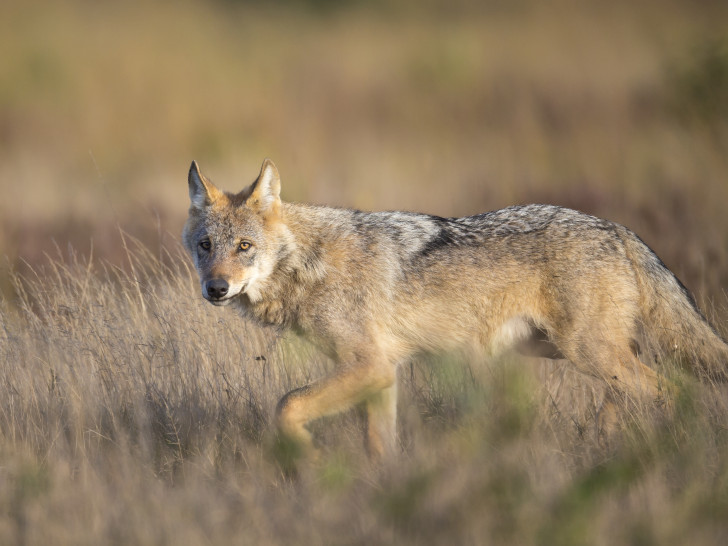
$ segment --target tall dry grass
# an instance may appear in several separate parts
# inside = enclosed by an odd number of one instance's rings
[[[365,3],[285,0],[270,7],[251,2],[99,3],[4,1],[0,7],[0,253],[10,264],[0,268],[0,487],[0,543],[422,544],[724,544],[728,536],[728,474],[726,389],[695,382],[670,368],[666,372],[684,385],[673,420],[636,406],[623,414],[623,433],[600,443],[594,420],[604,394],[598,384],[557,363],[506,358],[481,363],[449,355],[418,360],[401,368],[400,458],[381,468],[371,467],[361,453],[361,421],[355,412],[314,424],[323,460],[303,465],[297,480],[288,480],[276,464],[270,417],[279,395],[324,373],[331,364],[293,337],[280,339],[200,300],[196,281],[176,244],[187,204],[186,167],[196,158],[219,185],[234,191],[251,180],[265,155],[275,159],[283,175],[283,198],[373,209],[409,209],[444,215],[466,215],[520,202],[553,202],[619,221],[638,232],[674,270],[724,332],[728,275],[728,67],[725,2],[662,0],[639,2],[409,2]],[[79,255],[60,256],[70,240]],[[144,241],[119,235],[119,226]]]
[[[636,407],[623,414],[623,432],[601,443],[593,419],[603,396],[598,385],[558,364],[507,357],[492,363],[443,356],[414,361],[401,369],[402,397],[399,408],[402,454],[385,466],[372,466],[363,455],[360,417],[356,411],[314,424],[314,434],[324,453],[320,461],[300,463],[298,477],[291,480],[277,464],[270,417],[279,395],[325,372],[330,364],[295,338],[282,338],[243,321],[231,311],[208,306],[199,296],[196,278],[177,246],[162,261],[127,238],[129,271],[95,265],[75,257],[50,261],[43,273],[15,279],[20,300],[12,310],[5,302],[0,317],[0,543],[101,544],[105,543],[176,544],[437,544],[442,542],[465,544],[722,544],[728,534],[728,407],[724,389],[686,380],[673,420]]]

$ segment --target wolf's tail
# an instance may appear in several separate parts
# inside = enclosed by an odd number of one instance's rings
[[[722,382],[728,382],[728,346],[699,310],[692,296],[685,287],[646,244],[633,232],[624,228],[621,234],[628,256],[634,265],[641,296],[641,307],[645,333],[649,343],[662,353],[660,356],[676,356],[691,367],[697,375]]]

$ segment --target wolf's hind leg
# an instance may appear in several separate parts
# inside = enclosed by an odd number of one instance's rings
[[[602,405],[598,412],[596,423],[600,441],[608,441],[612,434],[620,429],[620,418],[630,406],[627,401],[635,401],[647,410],[656,407],[669,417],[673,415],[673,402],[679,388],[666,377],[644,364],[636,356],[625,357],[606,379],[609,387],[606,392]]]
[[[617,364],[607,379],[608,383],[616,389],[643,401],[663,403],[668,383],[667,379],[657,372],[643,363],[637,357],[630,354],[624,353],[617,357]]]
[[[581,331],[567,337],[562,337],[557,344],[568,360],[572,362],[579,371],[593,376],[604,381],[608,387],[604,403],[599,411],[598,426],[604,433],[609,434],[618,427],[618,413],[622,413],[629,399],[644,407],[657,406],[669,411],[675,387],[668,379],[643,363],[637,356],[631,332],[614,327],[601,329],[608,331],[611,339],[607,339]]]

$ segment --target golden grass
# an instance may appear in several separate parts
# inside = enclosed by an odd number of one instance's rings
[[[396,2],[371,8],[352,1],[342,8],[292,1],[269,8],[234,2],[145,3],[25,2],[10,0],[0,6],[0,75],[0,252],[11,264],[0,276],[0,451],[0,543],[477,544],[723,544],[728,533],[728,412],[725,389],[687,380],[673,420],[643,408],[629,408],[623,433],[606,444],[598,442],[594,417],[603,396],[600,386],[557,363],[513,359],[487,363],[435,356],[401,368],[401,459],[375,469],[361,455],[361,423],[355,412],[314,425],[324,455],[321,462],[303,465],[298,481],[287,480],[274,462],[271,415],[280,394],[324,373],[331,364],[294,338],[280,339],[204,302],[176,242],[187,205],[186,168],[196,158],[219,185],[234,191],[252,179],[265,155],[273,158],[283,173],[283,198],[375,209],[406,209],[458,216],[531,200],[567,205],[624,223],[640,234],[691,289],[724,332],[728,275],[728,89],[724,2],[663,1],[590,3],[565,0],[552,3]],[[71,241],[79,257],[46,259]]]
[[[97,267],[76,259],[51,261],[43,275],[16,280],[21,298],[16,309],[3,308],[0,317],[0,484],[0,543],[98,544],[111,542],[196,544],[241,542],[254,544],[425,543],[611,544],[638,541],[649,544],[717,544],[725,537],[728,505],[728,409],[724,389],[688,381],[673,420],[638,407],[623,415],[624,432],[600,444],[593,417],[603,395],[598,385],[558,364],[509,358],[489,363],[439,357],[414,362],[399,370],[403,387],[400,407],[402,456],[381,467],[372,467],[363,456],[361,422],[356,412],[315,423],[314,433],[324,452],[320,462],[302,462],[298,479],[288,479],[276,464],[270,422],[277,399],[286,391],[324,373],[330,364],[294,338],[277,340],[275,335],[245,322],[230,311],[213,308],[199,298],[197,283],[178,247],[169,254],[166,266],[139,246],[128,254],[132,272]]]

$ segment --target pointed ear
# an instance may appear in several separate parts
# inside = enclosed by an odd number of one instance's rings
[[[201,209],[209,205],[221,196],[222,192],[215,187],[201,172],[196,162],[197,161],[193,161],[190,168],[188,176],[188,184],[191,203],[195,208]]]
[[[260,213],[265,215],[277,211],[280,206],[280,177],[277,169],[270,159],[265,159],[262,165],[261,171],[258,178],[252,185],[250,194],[246,201],[246,205]]]

